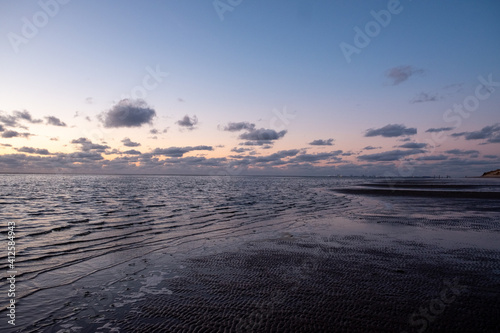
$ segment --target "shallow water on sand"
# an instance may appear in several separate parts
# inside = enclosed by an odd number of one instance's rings
[[[402,180],[387,182],[371,179],[342,179],[330,177],[219,177],[197,176],[117,176],[1,175],[0,180],[1,218],[5,235],[8,220],[16,223],[16,331],[112,331],[122,327],[130,331],[141,317],[134,318],[130,313],[139,313],[153,299],[163,307],[154,316],[168,317],[168,310],[184,304],[183,313],[167,322],[180,331],[198,329],[204,320],[194,318],[202,313],[195,302],[203,300],[212,311],[238,305],[241,309],[221,317],[208,328],[223,327],[237,329],[235,322],[248,324],[247,315],[255,313],[260,293],[246,295],[248,302],[231,299],[240,286],[220,286],[220,280],[247,279],[247,289],[264,281],[253,269],[264,264],[282,267],[270,274],[296,286],[311,281],[322,282],[324,271],[336,267],[331,256],[325,256],[323,252],[345,251],[354,263],[374,249],[395,258],[424,245],[429,259],[443,258],[439,253],[470,265],[467,255],[482,256],[488,269],[480,272],[494,281],[500,276],[498,262],[500,247],[500,201],[496,199],[500,192],[500,181],[479,179],[443,180]],[[253,267],[244,264],[249,275],[233,273],[224,263],[233,262],[235,267],[249,261],[256,250],[262,250],[266,260],[256,260]],[[293,288],[274,296],[265,287],[261,292],[276,311]],[[283,265],[283,251],[296,254],[299,261]],[[263,321],[252,320],[251,325],[255,331],[266,330]],[[0,330],[10,329],[2,306]],[[207,284],[200,283],[213,276],[218,282],[207,290]],[[204,298],[210,290],[217,291],[218,303],[212,297]],[[7,272],[5,259],[0,269]],[[279,322],[269,328],[279,330]],[[3,279],[0,290],[7,290]],[[293,314],[279,311],[282,317]],[[406,318],[402,318],[400,327],[404,327]],[[325,322],[323,328],[335,322]],[[415,310],[409,306],[405,313]],[[225,300],[221,293],[231,298]]]

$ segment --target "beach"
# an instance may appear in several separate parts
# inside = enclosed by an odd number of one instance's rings
[[[493,180],[373,179],[338,179],[331,177],[160,177],[58,176],[58,184],[67,184],[67,188],[53,186],[51,199],[37,197],[36,186],[45,186],[57,176],[37,176],[29,179],[2,177],[4,183],[30,184],[31,199],[10,196],[8,210],[18,229],[19,238],[16,328],[9,327],[5,321],[0,323],[1,331],[38,332],[392,332],[421,332],[462,331],[491,332],[500,330],[500,235],[498,194],[500,182]],[[18,207],[28,202],[29,206],[22,214]],[[42,200],[51,200],[51,205],[42,205]],[[5,185],[1,196],[7,197]]]

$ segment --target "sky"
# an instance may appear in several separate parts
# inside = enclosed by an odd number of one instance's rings
[[[229,175],[379,176],[384,177],[440,176],[477,176],[500,166],[500,1],[369,1],[281,0],[139,1],[57,0],[23,1],[7,0],[0,3],[0,173],[194,174]]]

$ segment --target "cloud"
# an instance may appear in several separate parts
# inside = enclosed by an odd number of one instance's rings
[[[25,121],[34,124],[40,123],[43,121],[40,119],[33,119],[31,115],[28,111],[24,110],[25,111],[13,111],[11,116],[0,111],[0,127],[1,125],[3,130],[4,126],[14,128],[20,128],[27,129],[27,127],[20,124],[19,121]]]
[[[436,161],[447,160],[448,158],[448,156],[440,154],[441,155],[431,155],[427,156],[417,157],[416,160],[423,161]]]
[[[424,132],[426,132],[433,133],[446,131],[450,131],[456,128],[452,127],[442,127],[440,128],[430,128]]]
[[[397,146],[401,148],[412,149],[416,149],[425,148],[429,145],[426,143],[419,143],[413,142],[409,142],[399,146]]]
[[[123,154],[134,155],[139,155],[143,154],[139,151],[135,150],[126,150],[128,151],[124,151]]]
[[[250,131],[246,133],[242,133],[239,137],[240,139],[252,141],[264,141],[268,142],[282,138],[287,132],[286,130],[285,130],[278,132],[272,129],[266,129],[262,128],[260,129],[255,129]]]
[[[88,152],[93,150],[97,152],[105,152],[105,150],[110,148],[109,146],[105,145],[101,145],[92,143],[89,139],[81,137],[82,138],[76,139],[71,141],[72,144],[81,144],[80,148],[82,152]]]
[[[314,140],[313,141],[309,143],[309,145],[324,146],[330,146],[334,144],[332,144],[334,140],[335,139],[329,138],[331,139],[324,140],[320,139]]]
[[[66,123],[62,122],[59,118],[53,116],[49,116],[44,118],[47,120],[47,125],[52,125],[56,126],[65,127],[67,126]]]
[[[14,111],[13,113],[16,118],[24,120],[34,124],[40,123],[43,121],[40,119],[33,119],[31,115],[28,111],[24,110],[25,111]]]
[[[496,159],[500,157],[497,155],[484,155],[485,158],[492,159]]]
[[[50,153],[47,149],[43,149],[28,147],[23,147],[21,148],[15,148],[18,152],[22,152],[26,153],[42,155],[50,155]]]
[[[291,163],[304,163],[302,162],[315,163],[321,161],[329,160],[333,159],[337,160],[337,161],[342,159],[337,156],[342,155],[343,151],[341,150],[337,150],[337,151],[321,153],[313,154],[308,154],[306,153],[298,155],[289,161]]]
[[[292,149],[290,150],[283,150],[273,154],[264,156],[251,157],[247,157],[248,164],[256,164],[261,166],[264,165],[276,165],[274,166],[286,164],[287,162],[283,160],[283,159],[297,155],[301,151],[298,149]]]
[[[500,143],[500,124],[498,123],[491,126],[487,126],[478,131],[454,133],[450,136],[457,137],[463,136],[467,140],[475,140],[486,139],[490,143]]]
[[[451,149],[453,150],[449,150],[445,151],[445,153],[455,155],[475,155],[479,154],[479,151],[475,150],[467,150],[455,149]]]
[[[1,138],[10,138],[19,137],[23,137],[27,138],[33,134],[27,133],[20,133],[16,131],[10,130],[6,130],[8,131],[3,131],[1,136],[3,137]]]
[[[136,142],[132,142],[129,138],[124,138],[124,139],[120,141],[122,142],[124,146],[129,147],[136,147],[141,146],[141,144]]]
[[[248,151],[253,151],[253,149],[251,148],[240,148],[234,147],[236,148],[231,149],[231,152],[242,153]]]
[[[270,141],[266,140],[267,141],[248,141],[240,143],[240,145],[249,146],[263,146],[270,145],[271,148],[273,143],[273,142],[269,140]],[[262,147],[265,149],[268,149],[264,147]]]
[[[193,117],[189,117],[188,115],[185,115],[182,119],[176,122],[179,126],[187,128],[187,129],[191,130],[195,129],[195,125],[199,122],[195,114]]]
[[[395,137],[407,135],[413,135],[417,133],[417,128],[408,128],[403,125],[399,124],[390,124],[381,128],[375,129],[368,129],[364,136],[367,137],[379,136],[388,137]]]
[[[94,102],[93,98],[92,97],[88,97],[85,99],[85,103],[88,104],[93,104]]]
[[[0,122],[4,125],[8,127],[18,127],[17,117],[10,115],[6,115],[0,114]]]
[[[374,162],[387,161],[396,161],[407,156],[424,153],[427,151],[420,149],[413,149],[409,150],[397,150],[389,151],[373,154],[361,155],[357,158],[362,161]]]
[[[410,101],[411,104],[427,102],[431,102],[440,100],[443,98],[436,93],[433,94],[422,92],[419,94],[411,100]]]
[[[425,71],[422,69],[418,69],[408,65],[406,66],[400,66],[389,69],[386,74],[387,77],[392,80],[392,85],[397,85],[409,79],[412,75],[417,74],[421,74]]]
[[[380,149],[383,147],[375,147],[371,146],[367,146],[362,149],[364,150],[371,150]]]
[[[103,159],[103,158],[99,153],[95,152],[75,152],[70,154],[62,155],[59,156],[63,156],[68,157],[71,159],[75,162],[84,162],[88,160],[93,161],[98,161]]]
[[[139,99],[135,100],[123,99],[113,106],[110,110],[99,115],[99,120],[103,123],[106,128],[135,127],[139,127],[145,124],[151,124],[153,119],[156,115],[156,111],[147,105],[145,101]]]
[[[247,122],[231,122],[223,128],[224,131],[228,131],[233,132],[242,130],[246,130],[253,131],[255,128],[255,124]]]
[[[212,151],[214,147],[210,146],[197,146],[193,147],[187,146],[189,147],[177,147],[161,148],[157,148],[150,154],[155,155],[159,155],[171,157],[181,157],[186,153],[193,151],[197,151],[201,150],[208,151]]]

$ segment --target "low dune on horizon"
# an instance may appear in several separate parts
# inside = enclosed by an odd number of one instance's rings
[[[484,174],[480,177],[491,177],[500,178],[500,169],[498,169],[496,170],[483,173]]]

